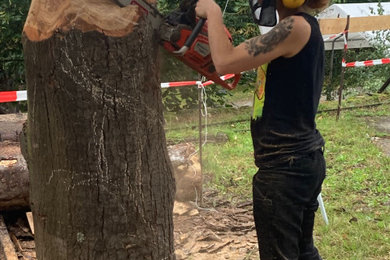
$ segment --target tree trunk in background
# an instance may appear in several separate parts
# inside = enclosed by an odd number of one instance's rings
[[[30,198],[34,219],[36,248],[38,260],[86,259],[103,260],[130,259],[174,259],[172,213],[174,194],[174,181],[166,147],[157,61],[158,41],[155,33],[145,18],[139,18],[136,6],[120,8],[110,1],[87,3],[91,0],[67,0],[58,2],[54,0],[33,0],[24,30],[24,49],[28,98],[27,158],[30,175]],[[52,21],[56,15],[65,17]],[[124,20],[129,26],[121,27]],[[40,21],[46,14],[47,18],[44,22]],[[47,22],[56,25],[48,27]],[[107,24],[110,28],[102,28]]]
[[[384,91],[388,86],[389,84],[390,86],[390,78],[388,78],[378,91],[378,93],[383,93]]]

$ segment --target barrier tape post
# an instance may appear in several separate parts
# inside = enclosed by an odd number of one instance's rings
[[[336,40],[337,40],[345,34],[343,33],[347,33],[346,32],[347,31],[342,32],[337,35],[332,36],[329,38],[332,38],[332,47],[330,65],[330,73],[329,78],[330,78],[329,82],[331,82],[328,84],[331,84],[333,76],[334,57],[334,49]],[[327,93],[327,97],[330,96],[330,93]],[[331,89],[331,87],[328,88]]]
[[[341,73],[340,85],[338,93],[339,94],[338,103],[338,107],[336,117],[336,121],[338,121],[340,114],[341,107],[342,93],[344,81],[345,67],[342,67],[341,70],[342,70]],[[342,61],[345,62],[346,58],[346,55],[348,47],[347,45],[348,39],[348,33],[350,21],[350,17],[348,14],[347,19],[347,23],[344,31],[346,32],[343,34],[344,38],[344,49]]]
[[[201,81],[198,85],[198,106],[199,112],[198,110],[199,129],[199,154],[200,172],[200,176],[203,176],[203,170],[202,149],[203,144],[202,135],[202,88],[204,87]],[[200,194],[200,198],[201,206],[203,203],[203,194]]]

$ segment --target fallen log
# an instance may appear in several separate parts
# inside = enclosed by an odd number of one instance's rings
[[[5,141],[0,143],[0,211],[19,210],[30,210],[29,203],[29,179],[27,165],[20,151],[19,143]]]
[[[19,137],[23,127],[24,122],[28,119],[26,114],[19,113],[21,114],[8,114],[0,115],[0,142],[7,140],[10,141],[19,142]]]
[[[26,162],[22,155],[20,147],[20,133],[22,132],[23,124],[26,119],[26,114],[11,114],[9,115],[0,115],[0,211],[23,210],[30,211],[29,200],[29,176]]]

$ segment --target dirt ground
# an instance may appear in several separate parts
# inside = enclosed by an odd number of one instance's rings
[[[238,204],[234,207],[226,200],[216,198],[216,193],[206,191],[204,194],[205,205],[217,205],[212,208],[201,208],[190,201],[185,203],[176,202],[174,210],[174,228],[176,255],[177,260],[222,260],[226,259],[239,260],[246,260],[259,259],[257,240],[252,213],[252,203],[249,201]]]
[[[237,260],[250,260],[259,259],[257,241],[252,214],[252,206],[250,201],[238,203],[234,206],[226,199],[218,197],[217,192],[207,191],[203,190],[203,201],[201,208],[198,204],[191,202],[176,202],[174,209],[174,228],[176,255],[178,260],[222,260],[226,259]],[[4,216],[8,231],[15,246],[19,259],[28,259],[35,260],[35,249],[34,239],[25,216],[26,215],[11,215]],[[372,125],[382,132],[390,134],[390,117],[382,118],[368,118],[368,123]],[[384,152],[390,156],[390,137],[372,137],[372,141],[382,148]]]
[[[389,138],[390,132],[390,117],[378,117],[376,118],[369,118],[368,120],[369,124],[376,128],[378,131],[388,134],[384,136],[386,137],[372,137],[373,142],[377,144],[383,151],[383,152],[389,156],[390,156],[390,136]]]

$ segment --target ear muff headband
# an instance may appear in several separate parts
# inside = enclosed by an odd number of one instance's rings
[[[253,15],[256,11],[259,8],[263,7],[272,6],[272,7],[276,6],[275,0],[263,0],[261,5],[259,2],[258,4],[258,0],[249,0],[250,7]],[[287,8],[294,9],[299,7],[303,5],[305,1],[306,0],[282,0],[283,5]],[[258,23],[259,19],[260,21],[259,17],[255,17],[254,15],[255,22]]]
[[[303,5],[305,1],[306,0],[282,0],[283,5],[287,8],[294,9],[299,7]]]
[[[276,0],[262,0],[260,5],[258,0],[249,0],[249,2],[254,21],[260,26],[271,27],[275,26],[277,22],[276,9]],[[293,9],[297,8],[301,6],[305,3],[305,0],[281,0],[283,4],[286,8]]]

